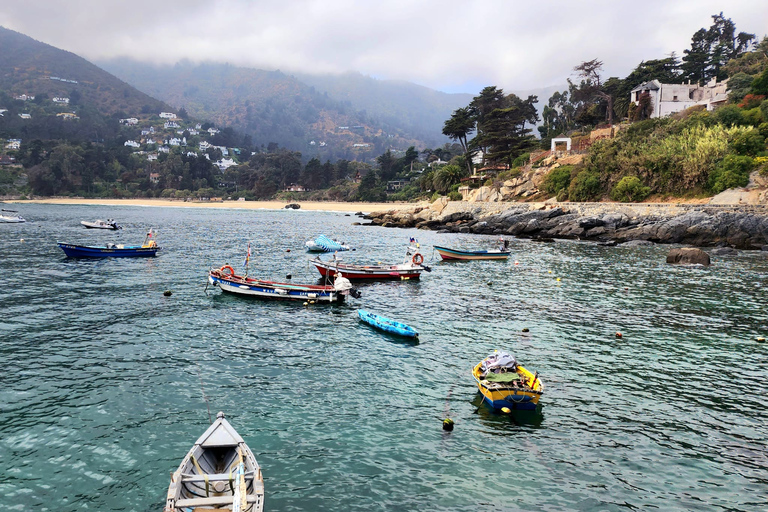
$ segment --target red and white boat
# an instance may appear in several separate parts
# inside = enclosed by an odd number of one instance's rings
[[[335,276],[339,274],[348,279],[368,279],[373,280],[396,279],[419,279],[421,273],[425,271],[429,272],[431,269],[423,264],[424,258],[414,247],[410,247],[402,264],[390,264],[362,265],[343,263],[336,255],[330,260],[323,260],[318,257],[311,260],[322,276]]]

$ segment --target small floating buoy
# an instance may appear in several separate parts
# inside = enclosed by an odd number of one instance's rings
[[[616,338],[622,338],[622,333],[620,332],[616,332],[615,335]]]
[[[308,305],[308,302],[304,302],[303,305],[306,306]]]
[[[292,275],[291,274],[287,274],[289,275],[286,275],[286,279],[288,280],[292,279]]]
[[[287,249],[286,252],[291,252],[291,249]]]
[[[311,304],[315,304],[315,301],[313,300],[308,302]]]
[[[556,281],[559,282],[561,281],[561,278],[557,277],[559,278],[556,278]]]
[[[492,285],[492,281],[490,281],[486,283],[488,284],[486,285],[491,286]]]
[[[522,332],[525,333],[529,332],[529,329],[528,328],[524,328],[523,327]]]
[[[514,265],[519,265],[519,263],[520,262],[516,261],[515,260]]]
[[[163,295],[167,297],[167,296],[171,296],[172,295],[172,291],[168,290],[165,290],[163,293]]]
[[[547,272],[551,274],[553,272],[550,270]]]
[[[763,337],[757,337],[756,340],[758,342],[765,342],[765,338]]]
[[[443,420],[442,425],[443,430],[448,431],[453,431],[454,427],[454,422],[451,418],[447,418]]]
[[[21,238],[23,239],[20,239],[20,242],[23,243],[25,242],[25,239]]]
[[[511,413],[511,410],[509,408],[505,407],[503,407],[502,409],[501,407],[501,412],[507,414]]]

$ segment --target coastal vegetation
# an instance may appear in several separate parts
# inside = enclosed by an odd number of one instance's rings
[[[324,158],[314,150],[307,154],[273,142],[258,143],[249,132],[203,120],[197,120],[184,109],[178,110],[175,122],[164,124],[159,112],[171,108],[125,85],[96,93],[74,80],[33,80],[29,72],[18,76],[15,86],[6,75],[0,89],[0,136],[5,160],[0,168],[0,194],[105,197],[223,198],[356,201],[407,201],[445,196],[454,201],[462,198],[459,188],[485,186],[499,197],[507,184],[546,164],[538,190],[530,199],[636,201],[709,196],[730,188],[745,186],[755,169],[768,174],[768,38],[758,42],[754,34],[737,33],[735,25],[721,14],[713,16],[713,26],[696,32],[681,60],[674,53],[665,58],[641,62],[625,78],[603,77],[602,62],[596,58],[576,65],[567,89],[552,94],[539,117],[536,96],[520,97],[488,85],[444,121],[442,134],[453,142],[422,150],[417,143],[401,150],[379,138],[345,158]],[[647,93],[630,102],[630,90],[651,79],[664,83],[697,82],[728,79],[728,102],[710,112],[699,105],[665,118],[650,117],[654,106]],[[553,163],[540,157],[555,137],[570,137],[579,160]],[[64,76],[70,68],[100,82],[96,67],[68,53],[69,67],[56,69]],[[35,41],[35,48],[23,50],[23,55],[59,51]],[[29,85],[30,97],[17,96],[19,83]],[[297,115],[315,107],[294,105]],[[252,107],[246,125],[260,116]],[[0,34],[20,48],[19,39]],[[602,130],[610,136],[589,137]]]

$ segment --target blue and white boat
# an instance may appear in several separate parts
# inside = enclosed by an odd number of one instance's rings
[[[154,238],[154,232],[150,229],[142,245],[128,245],[109,243],[99,246],[89,246],[57,242],[57,244],[65,253],[67,257],[78,258],[130,257],[148,257],[155,256],[157,252],[161,249],[157,244]]]
[[[405,324],[365,310],[359,309],[357,312],[360,319],[362,321],[373,327],[389,333],[405,337],[414,338],[418,338],[418,332],[413,328]]]
[[[308,252],[328,252],[345,251],[350,250],[350,246],[331,239],[324,235],[320,235],[314,240],[310,240],[305,243]]]

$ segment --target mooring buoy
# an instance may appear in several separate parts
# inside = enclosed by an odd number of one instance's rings
[[[454,427],[454,422],[451,418],[447,418],[443,420],[442,425],[442,429],[445,431],[453,431]]]

